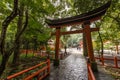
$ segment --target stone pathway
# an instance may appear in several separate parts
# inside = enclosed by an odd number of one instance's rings
[[[97,80],[117,80],[115,79],[109,74],[107,74],[102,66],[98,66],[98,71],[100,72],[94,72],[96,79]],[[119,79],[118,78],[118,80],[119,80]]]
[[[50,75],[46,78],[43,80],[88,80],[87,66],[86,63],[85,59],[82,55],[82,51],[80,51],[74,48],[75,49],[70,48],[72,49],[69,49],[69,52],[72,54],[65,59],[60,61],[60,66],[56,68],[52,66],[54,65],[52,63],[51,65],[51,71]],[[106,73],[102,67],[98,66],[98,68],[99,72],[95,73],[94,74],[96,78],[96,80],[115,80],[112,76]]]
[[[86,63],[85,58],[80,54],[71,54],[71,55],[66,58],[67,59],[61,60],[60,65],[60,66],[56,68],[51,65],[51,72],[49,76],[45,79],[43,80],[88,80],[87,66]]]

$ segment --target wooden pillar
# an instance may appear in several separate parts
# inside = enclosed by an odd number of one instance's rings
[[[87,48],[88,54],[88,56],[90,60],[92,70],[96,72],[98,71],[96,62],[95,61],[93,50],[92,40],[91,35],[90,25],[90,21],[86,21],[85,23],[84,21],[84,31],[86,39]]]
[[[115,55],[114,60],[115,68],[118,68],[118,61],[116,56]]]
[[[83,55],[87,57],[88,55],[87,47],[85,34],[83,31]],[[82,25],[83,30],[84,30],[84,26]]]
[[[58,66],[59,64],[59,48],[60,36],[60,27],[59,27],[57,28],[56,29],[56,37],[55,50],[55,57],[54,66]]]
[[[88,21],[84,23],[84,27],[86,40],[87,44],[88,56],[90,59],[90,61],[95,61],[94,55],[93,52],[93,48],[91,35],[90,24],[90,22]]]

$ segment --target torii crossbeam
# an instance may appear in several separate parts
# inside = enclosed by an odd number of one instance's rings
[[[91,31],[97,31],[100,29],[96,28],[90,28],[90,24],[95,21],[101,19],[101,18],[106,12],[109,7],[110,7],[111,1],[108,2],[102,6],[91,11],[83,14],[71,17],[60,19],[56,19],[52,20],[50,19],[46,19],[46,23],[51,27],[49,28],[56,28],[56,32],[52,34],[55,34],[56,36],[55,52],[55,60],[54,64],[57,65],[59,65],[59,43],[60,39],[59,41],[61,35],[71,34],[80,33],[85,33],[86,40],[88,53],[88,57],[90,58],[91,67],[95,65],[96,64],[91,64],[94,63],[95,63],[94,55],[93,53],[93,49],[91,35]],[[82,24],[84,28],[81,30],[72,31],[66,32],[60,32],[60,30],[62,27],[66,27],[72,25],[79,25],[77,24],[81,25]]]
[[[60,32],[60,36],[61,35],[74,34],[81,33],[85,32],[85,29],[82,29],[78,30],[72,31]],[[95,31],[99,31],[99,28],[91,28],[90,31],[91,32]],[[50,35],[55,35],[57,33],[53,33]]]

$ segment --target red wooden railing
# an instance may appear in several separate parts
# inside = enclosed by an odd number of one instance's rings
[[[93,72],[91,68],[90,60],[88,56],[87,59],[87,63],[88,75],[88,80],[96,80]]]
[[[46,77],[50,72],[50,60],[48,59],[47,61],[42,63],[29,68],[14,74],[7,77],[5,80],[11,80],[23,74],[35,69],[46,64],[47,64],[47,65],[36,72],[35,72],[30,75],[29,75],[23,79],[20,80],[31,80],[35,77],[37,77],[37,80],[40,80]],[[42,73],[45,73],[40,76],[40,73],[44,72]],[[45,72],[46,69],[47,72]]]
[[[104,62],[105,60],[114,61],[114,66],[111,66],[115,68],[120,68],[119,64],[118,66],[118,61],[120,61],[120,58],[119,60],[116,56],[112,58],[106,58],[102,57],[104,58],[96,57],[94,58],[102,61],[102,65],[105,66],[109,66],[111,65],[107,65],[103,64],[106,62]]]
[[[96,80],[92,70],[90,65],[91,64],[87,63],[88,73],[88,80]]]

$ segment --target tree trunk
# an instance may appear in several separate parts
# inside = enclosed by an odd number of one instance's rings
[[[116,46],[116,53],[119,54],[119,48],[117,43]]]
[[[67,53],[67,48],[66,44],[64,48],[65,50],[65,56]]]
[[[0,49],[1,53],[4,53],[5,49],[4,51],[5,42],[6,34],[8,26],[10,23],[17,15],[18,1],[19,0],[14,0],[14,8],[11,14],[3,21],[2,26],[1,34],[0,41]]]
[[[24,5],[21,5],[19,13],[19,17],[18,24],[17,31],[15,39],[15,48],[14,53],[13,64],[15,64],[19,63],[20,53],[20,49],[21,37],[26,28],[28,24],[28,10],[26,10],[25,15],[26,18],[24,26],[22,25],[23,17]]]
[[[15,65],[19,64],[19,60],[20,52],[20,40],[19,40],[15,42],[15,46],[14,51],[12,64],[17,64]]]
[[[18,19],[17,30],[15,38],[15,42],[14,45],[15,43],[14,54],[12,63],[14,64],[18,64],[19,63],[20,49],[20,45],[21,41],[19,36],[18,38],[18,36],[22,28],[23,22],[23,17],[24,13],[23,15],[24,9],[24,5],[22,4],[20,4],[19,12],[18,16],[19,18]]]
[[[104,50],[103,41],[99,31],[98,32],[101,44],[101,57],[103,57],[103,48]]]
[[[0,67],[0,77],[4,71],[6,67],[6,65],[10,56],[11,55],[6,53],[5,55],[2,55],[2,61]]]
[[[5,69],[6,64],[8,61],[9,57],[11,54],[13,49],[11,48],[10,50],[6,49],[5,51],[5,44],[6,34],[8,26],[13,19],[17,16],[18,6],[18,0],[14,0],[14,6],[13,10],[9,16],[3,21],[2,26],[1,32],[0,43],[0,52],[2,55],[2,61],[0,65],[0,77]],[[8,51],[7,52],[7,50],[8,50]]]

